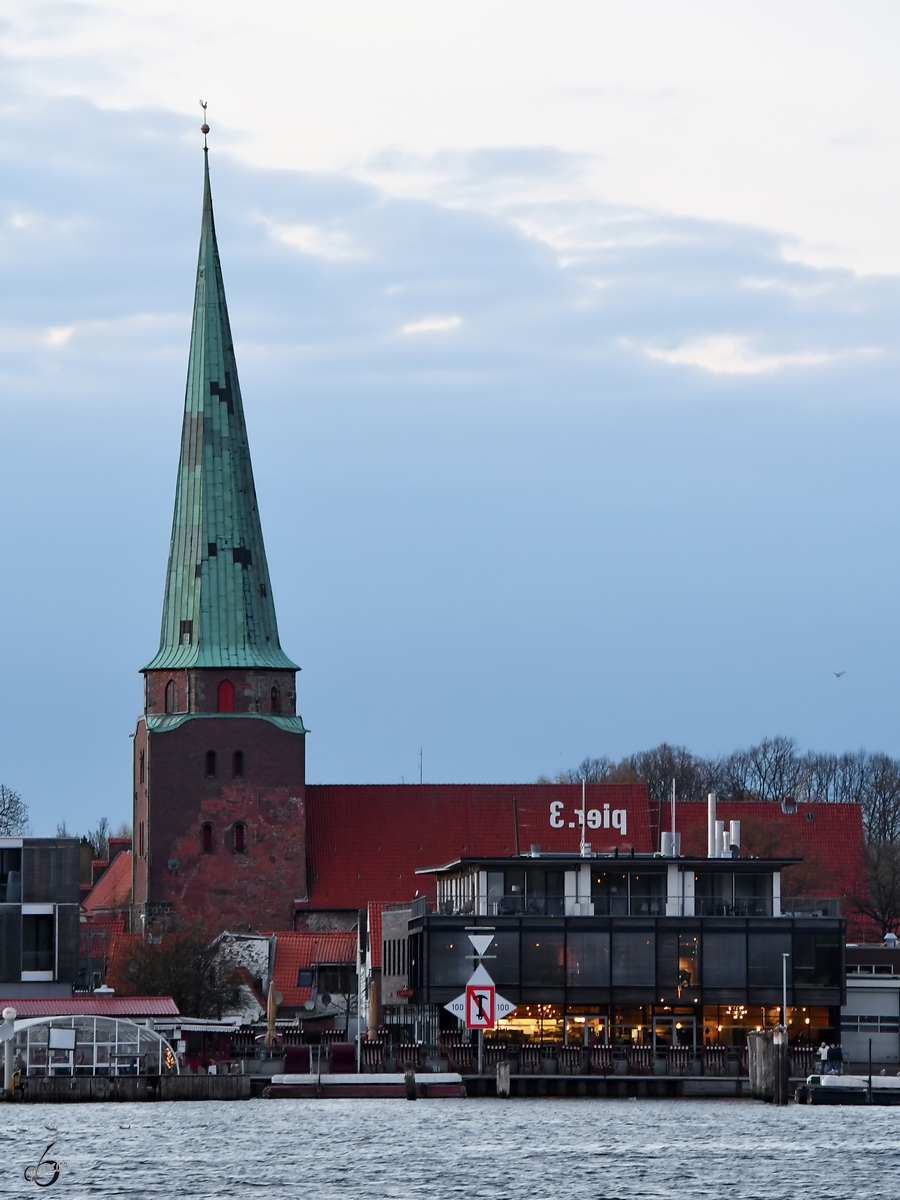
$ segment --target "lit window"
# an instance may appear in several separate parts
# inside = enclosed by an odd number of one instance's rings
[[[221,713],[229,713],[234,711],[234,698],[235,694],[233,685],[229,680],[224,680],[219,684],[218,691],[218,711]]]

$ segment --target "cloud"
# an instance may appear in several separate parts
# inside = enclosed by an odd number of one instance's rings
[[[335,262],[364,257],[366,253],[358,247],[346,230],[311,224],[280,224],[262,215],[254,214],[250,218],[262,223],[271,237],[303,253]]]
[[[67,344],[75,331],[75,325],[59,326],[48,329],[46,336],[46,341],[48,345],[55,347],[61,347]]]
[[[834,353],[807,350],[780,354],[764,353],[754,349],[750,338],[731,335],[719,335],[693,339],[671,350],[650,346],[641,347],[641,352],[650,359],[675,365],[696,367],[717,374],[731,374],[752,375],[777,371],[787,368],[818,366],[854,354],[872,354],[872,349],[860,349]]]
[[[461,326],[463,319],[459,316],[434,316],[405,324],[402,328],[402,334],[416,334],[454,330]]]
[[[520,158],[516,148],[469,159],[471,188],[512,179],[483,204],[457,192],[402,199],[345,174],[255,169],[216,149],[209,152],[218,234],[283,643],[304,662],[302,710],[317,731],[311,779],[389,779],[400,740],[446,748],[445,777],[528,777],[534,711],[583,755],[704,734],[704,749],[745,743],[760,714],[806,736],[788,717],[823,712],[813,691],[781,686],[785,669],[798,679],[823,644],[850,663],[868,655],[879,671],[899,581],[884,546],[892,543],[899,281],[786,262],[778,232],[597,201],[579,191],[578,165],[559,159]],[[4,660],[7,781],[21,786],[52,833],[57,795],[95,821],[98,810],[126,817],[121,785],[133,715],[141,709],[137,669],[152,654],[170,529],[201,209],[202,153],[181,119],[151,111],[125,114],[63,99],[43,106],[13,105],[0,145],[0,215],[40,214],[22,229],[0,224],[0,390],[5,446],[0,493],[9,513],[8,556],[29,586],[0,594],[0,625],[17,631]],[[43,734],[16,699],[36,675],[57,670],[60,694],[80,696],[55,755],[42,754]],[[876,740],[890,729],[890,682],[872,688]],[[858,581],[876,560],[887,565],[860,621]],[[72,784],[63,765],[90,752],[92,771]],[[840,745],[870,737],[860,722],[840,727]],[[390,738],[370,713],[392,711]]]

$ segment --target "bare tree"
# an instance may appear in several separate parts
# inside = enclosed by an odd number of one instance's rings
[[[868,894],[857,898],[856,905],[860,913],[870,918],[879,928],[883,937],[887,932],[896,930],[900,924],[900,843],[893,841],[868,842],[866,849],[866,860],[869,888]]]
[[[109,839],[111,832],[109,819],[104,816],[99,818],[96,825],[93,829],[88,829],[84,836],[91,845],[94,859],[104,861],[109,858]]]
[[[116,980],[117,991],[126,995],[153,996],[172,996],[183,1015],[195,1017],[221,1018],[223,1012],[233,1010],[239,1005],[241,996],[241,979],[236,965],[228,955],[223,953],[218,942],[209,940],[204,931],[192,928],[163,934],[158,942],[140,940],[130,947],[122,979]]]
[[[0,836],[17,836],[25,833],[28,825],[29,809],[19,794],[4,784],[0,784]]]
[[[597,758],[585,757],[578,767],[559,772],[553,782],[565,784],[577,784],[584,780],[589,783],[604,782],[608,780],[614,767],[613,761],[605,757]]]

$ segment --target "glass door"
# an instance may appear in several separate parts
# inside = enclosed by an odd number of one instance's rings
[[[663,1053],[671,1047],[689,1047],[696,1055],[696,1020],[693,1012],[684,1014],[660,1014],[653,1017],[652,1035],[654,1054]]]

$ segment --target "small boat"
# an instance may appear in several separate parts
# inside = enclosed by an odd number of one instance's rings
[[[795,1095],[797,1103],[816,1104],[858,1105],[865,1104],[888,1105],[900,1105],[900,1076],[863,1076],[829,1074],[809,1076],[805,1083],[798,1085]]]

